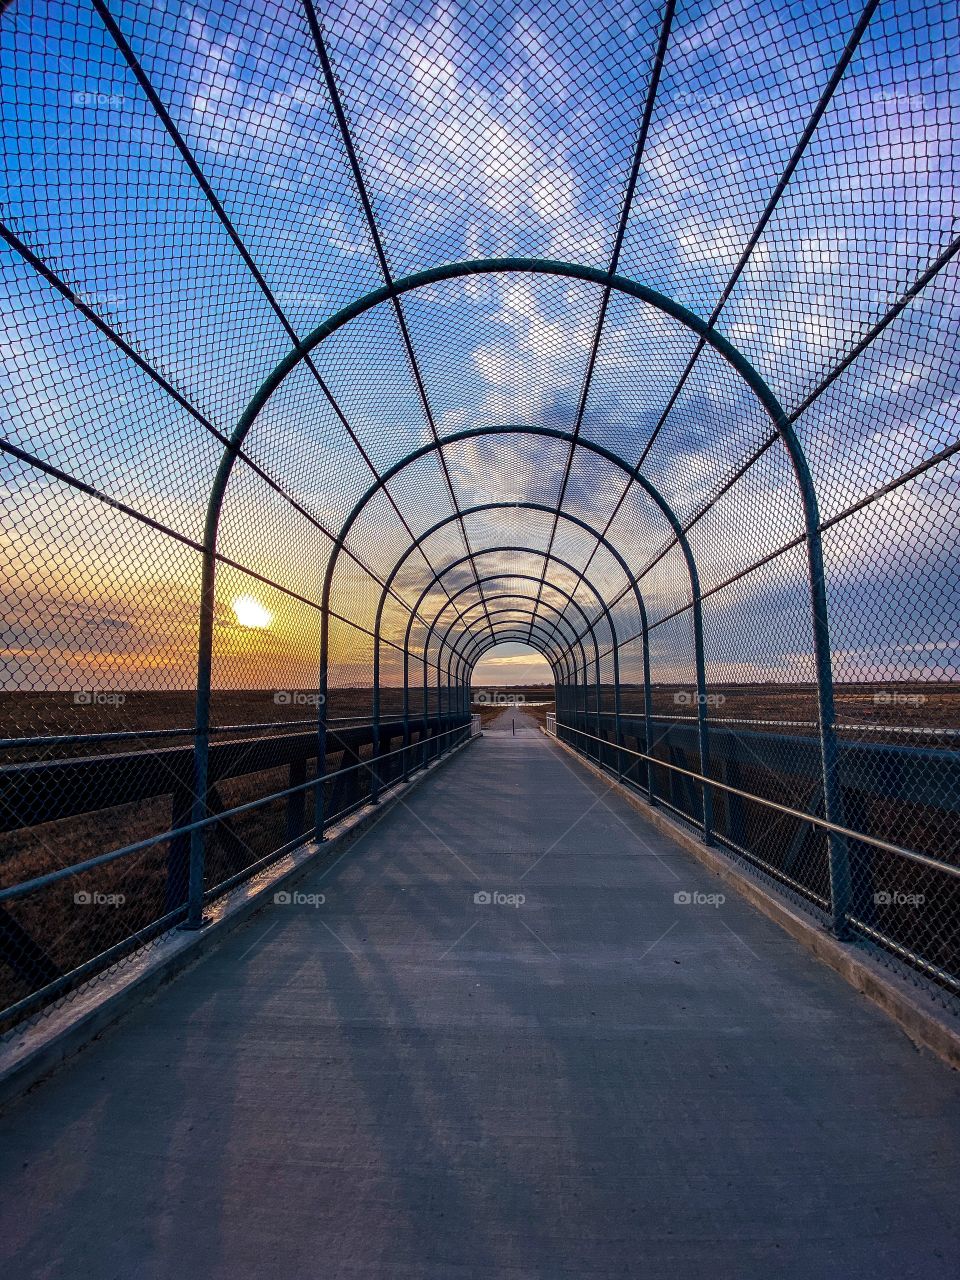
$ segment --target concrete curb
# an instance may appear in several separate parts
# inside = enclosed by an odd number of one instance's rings
[[[367,806],[330,827],[324,843],[308,842],[287,854],[249,881],[237,886],[205,909],[211,923],[197,933],[172,930],[127,958],[117,970],[93,978],[18,1038],[14,1031],[10,1042],[0,1050],[0,1106],[4,1106],[37,1084],[149,996],[226,939],[233,930],[266,905],[278,889],[294,884],[300,876],[329,860],[335,860],[413,790],[477,740],[470,738],[411,779],[382,792],[378,806]]]
[[[784,930],[814,956],[833,970],[892,1019],[914,1044],[929,1049],[950,1067],[960,1070],[960,1031],[934,1008],[928,1006],[909,983],[881,969],[857,948],[837,940],[811,920],[801,915],[740,871],[721,850],[705,845],[701,839],[564,742],[545,733],[545,737],[610,786],[659,830],[667,835],[732,888],[753,907]]]

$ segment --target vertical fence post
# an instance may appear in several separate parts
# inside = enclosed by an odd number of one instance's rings
[[[198,664],[193,761],[191,823],[197,823],[206,818],[208,809],[210,708],[211,700],[216,561],[214,553],[219,506],[212,500],[208,509],[204,543],[198,637]],[[190,834],[186,919],[180,927],[187,930],[199,930],[206,922],[203,912],[206,828],[194,828]]]
[[[403,652],[403,691],[402,714],[403,728],[402,775],[402,779],[405,783],[409,777],[409,764],[411,729],[410,724],[409,654],[409,647],[405,644]]]
[[[426,768],[429,762],[429,726],[430,720],[429,705],[428,660],[425,643],[422,661],[423,730],[422,739],[421,767]]]
[[[601,672],[599,654],[599,647],[594,636],[595,648],[595,716],[597,744],[597,762],[602,768],[604,761],[604,745],[602,719],[602,711]]]
[[[321,620],[321,665],[318,686],[317,753],[314,793],[314,834],[317,842],[324,841],[325,811],[325,784],[327,741],[328,656],[327,621],[322,613]]]
[[[825,579],[819,521],[814,505],[813,514],[818,523],[808,534],[807,544],[815,662],[817,677],[819,734],[823,780],[824,813],[827,820],[845,826],[842,792],[838,772],[838,750],[835,725],[835,707]],[[849,850],[846,837],[830,831],[827,837],[832,923],[833,931],[838,938],[844,939],[849,933],[848,917],[851,891]]]
[[[653,732],[652,691],[649,636],[645,609],[641,614],[642,624],[643,703],[645,742],[645,751],[648,757],[653,757]],[[652,807],[657,805],[655,786],[654,764],[652,758],[648,758],[646,764],[648,799]]]
[[[616,763],[616,772],[618,781],[622,780],[623,774],[623,760],[622,749],[623,745],[621,716],[622,710],[620,671],[619,660],[619,644],[615,641],[613,648],[614,717],[614,724]]]
[[[373,674],[370,779],[370,804],[379,804],[380,776],[380,732],[381,710],[380,677],[380,649],[379,618],[378,614],[375,627],[373,649]]]
[[[697,719],[700,765],[700,773],[706,778],[710,777],[710,762],[707,711],[707,701],[703,625],[699,585],[695,578],[696,597],[693,602],[693,621],[697,701]],[[713,790],[707,782],[701,785],[702,801],[702,820],[703,838],[706,844],[713,845]]]

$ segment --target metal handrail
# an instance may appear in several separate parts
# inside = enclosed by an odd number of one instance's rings
[[[197,732],[196,727],[110,731],[99,733],[8,738],[0,739],[0,750],[63,746],[157,738],[194,736]],[[211,725],[208,731],[212,734],[284,729],[298,727],[316,727],[316,716],[306,719],[218,725]],[[350,726],[360,726],[369,722],[355,716],[331,717],[326,723]],[[402,715],[381,716],[381,723],[399,723],[402,719]]]
[[[623,746],[561,722],[558,728],[575,733],[618,751],[680,774],[729,794],[734,795],[825,830],[871,846],[941,872],[960,880],[960,867],[844,826],[741,789],[652,755]]]
[[[170,841],[176,837],[191,833],[298,793],[315,789],[319,785],[363,767],[373,773],[370,761],[359,762],[220,812],[80,862],[0,890],[0,902],[11,900],[83,872]],[[454,733],[469,731],[470,725],[462,724],[437,734],[422,743],[404,745],[377,757],[378,762],[404,752],[419,751],[427,741],[435,742]],[[304,840],[317,833],[315,829],[304,833]]]

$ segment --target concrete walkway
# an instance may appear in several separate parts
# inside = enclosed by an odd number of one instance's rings
[[[719,905],[675,903],[677,891],[717,894],[722,886],[545,739],[484,739],[393,810],[331,869],[314,871],[298,887],[327,901],[269,907],[221,947],[8,1110],[0,1122],[3,1193],[0,1269],[5,1277],[135,1280],[212,1278],[593,1280],[610,1277],[729,1280],[956,1279],[959,1258],[960,1094],[957,1078],[762,917],[732,897]]]
[[[532,714],[523,710],[521,704],[513,706],[507,706],[497,715],[489,720],[483,727],[484,733],[496,735],[501,734],[540,737],[540,732],[538,722]]]

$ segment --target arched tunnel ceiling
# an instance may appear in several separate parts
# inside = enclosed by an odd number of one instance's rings
[[[695,595],[743,591],[723,611],[705,606],[706,624],[720,635],[748,596],[761,628],[794,604],[809,568],[796,550],[810,530],[862,510],[859,538],[881,556],[928,553],[956,445],[957,96],[946,75],[957,50],[956,16],[937,0],[681,3],[492,5],[275,2],[179,4],[15,1],[0,16],[7,174],[3,259],[8,488],[31,494],[30,551],[58,562],[61,593],[75,552],[56,541],[66,523],[101,574],[94,587],[105,608],[84,622],[88,645],[120,620],[151,628],[186,670],[202,543],[218,555],[223,599],[249,580],[311,649],[326,575],[344,681],[363,662],[379,610],[386,647],[442,645],[471,663],[498,638],[523,638],[558,663],[594,632],[603,653],[655,626],[668,650]],[[856,550],[825,533],[828,574],[840,592]],[[885,489],[915,471],[921,478],[902,502],[884,505]],[[27,579],[17,584],[48,611],[53,587]],[[793,643],[801,669],[811,645],[798,622]]]

